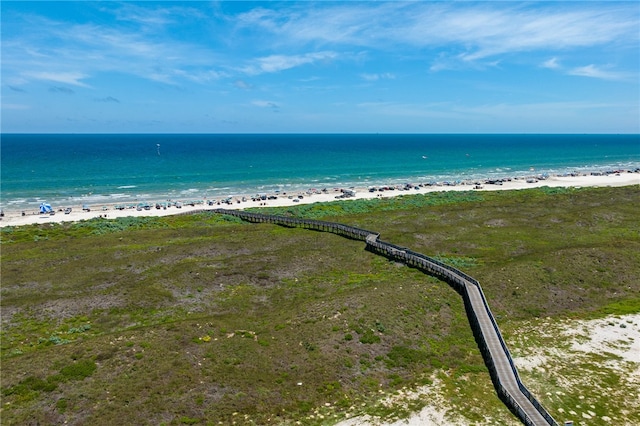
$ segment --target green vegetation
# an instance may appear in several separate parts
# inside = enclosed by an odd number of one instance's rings
[[[600,310],[602,312],[609,315],[624,315],[638,313],[640,312],[640,298],[631,298],[627,299],[614,301],[602,307]]]
[[[460,296],[443,282],[363,250],[365,244],[330,234],[275,226],[247,224],[226,216],[205,213],[189,216],[108,220],[2,229],[2,316],[1,353],[2,424],[120,424],[123,417],[133,424],[327,424],[362,412],[397,419],[431,402],[429,398],[407,399],[403,407],[381,403],[383,397],[438,383],[450,408],[471,423],[515,424],[514,418],[497,398],[469,327]],[[637,210],[638,186],[618,188],[436,193],[366,201],[345,201],[260,211],[337,221],[380,232],[382,239],[453,264],[479,280],[508,342],[513,342],[521,324],[547,318],[561,320],[640,312],[640,215]],[[528,374],[524,380],[555,416],[578,397],[548,374]],[[611,375],[597,376],[597,384],[609,387],[621,382]],[[620,412],[598,396],[596,412]],[[582,386],[581,396],[596,398],[601,388]],[[517,351],[540,343],[535,340],[516,342]],[[587,359],[581,372],[596,368],[598,359]],[[621,408],[625,401],[608,402]]]
[[[370,214],[416,208],[417,209],[454,204],[474,202],[483,200],[483,193],[470,191],[464,192],[446,191],[435,194],[431,193],[423,195],[400,195],[396,197],[376,199],[361,199],[342,202],[306,204],[283,208],[259,208],[254,210],[259,213],[287,215],[301,218],[326,220],[327,216],[338,222],[336,218],[358,214]]]
[[[80,360],[64,366],[60,369],[59,374],[52,375],[44,379],[38,377],[30,376],[22,380],[14,386],[3,388],[3,395],[6,396],[16,395],[16,396],[28,399],[34,399],[41,392],[51,392],[57,389],[58,383],[79,380],[89,377],[94,373],[97,367],[96,363],[92,360]]]

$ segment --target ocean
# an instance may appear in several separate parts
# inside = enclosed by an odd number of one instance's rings
[[[36,209],[42,201],[60,207],[69,205],[202,200],[238,195],[291,192],[311,189],[360,187],[414,183],[454,182],[481,179],[639,168],[640,164],[640,135],[500,135],[360,134],[119,134],[2,134],[1,138],[0,205],[3,209]]]

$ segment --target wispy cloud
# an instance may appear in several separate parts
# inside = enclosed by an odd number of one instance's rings
[[[541,64],[541,67],[561,72],[569,75],[607,80],[629,80],[634,76],[629,73],[611,70],[611,66],[603,68],[592,64],[584,66],[569,68],[560,64],[560,63],[555,56]]]
[[[54,86],[49,89],[50,92],[55,93],[60,93],[70,95],[75,93],[75,91],[69,88],[65,87],[58,86]]]
[[[203,70],[188,71],[181,69],[176,69],[171,71],[171,78],[176,78],[174,77],[182,78],[198,83],[203,84],[225,78],[230,76],[229,73],[221,71],[213,70],[201,69]]]
[[[567,73],[571,75],[587,77],[608,80],[624,80],[630,77],[629,75],[624,73],[606,70],[598,67],[592,64],[586,66],[573,68]]]
[[[599,45],[632,36],[637,20],[623,15],[619,11],[588,7],[574,10],[570,7],[537,8],[529,8],[521,6],[496,8],[492,5],[482,4],[453,12],[446,10],[442,13],[431,14],[428,10],[421,16],[425,20],[438,15],[438,20],[425,27],[418,26],[415,19],[409,33],[412,40],[417,44],[422,40],[429,40],[433,43],[456,43],[464,51],[459,55],[463,60],[472,61],[501,54],[549,49],[554,50]]]
[[[293,7],[276,10],[255,10],[240,16],[238,25],[244,28],[258,28],[277,39],[280,44],[350,45],[389,50],[401,48],[434,48],[453,44],[456,48],[449,55],[464,61],[474,61],[501,54],[546,49],[552,50],[599,45],[616,42],[638,41],[637,22],[637,7],[629,4],[596,5],[574,4],[537,4],[533,6],[525,4],[485,3],[476,4],[418,2],[414,3],[392,2],[388,3],[360,3],[313,8]]]
[[[59,94],[46,93],[43,99],[58,102],[64,93],[76,92],[79,96],[68,96],[64,101],[77,108],[91,107],[102,112],[109,102],[114,113],[142,115],[161,110],[165,122],[176,115],[174,94],[185,99],[186,109],[213,111],[216,116],[235,119],[232,104],[252,108],[256,114],[274,111],[292,115],[328,111],[346,121],[357,104],[359,114],[379,111],[381,119],[388,116],[401,122],[415,111],[425,117],[451,116],[453,123],[483,112],[518,111],[535,115],[537,108],[523,106],[546,100],[637,98],[638,52],[640,48],[640,5],[636,2],[447,2],[420,1],[344,2],[141,2],[63,2],[59,8],[25,2],[8,2],[2,13],[2,93],[8,103],[42,105],[36,99],[49,88]],[[589,90],[607,80],[623,81],[628,89],[609,92]],[[452,99],[468,106],[491,100],[495,104],[476,110],[437,104]],[[136,106],[153,101],[155,107],[146,112]],[[487,90],[482,83],[499,85],[503,90]],[[390,102],[364,104],[360,101],[378,99]],[[243,116],[240,123],[252,123],[252,117]],[[382,83],[392,84],[396,90],[385,90]],[[564,85],[568,74],[573,76],[571,85]],[[511,107],[520,98],[520,108]],[[434,102],[420,106],[421,100]],[[556,79],[551,73],[564,74]]]
[[[262,100],[255,100],[251,102],[252,105],[263,108],[269,108],[275,111],[279,110],[281,106],[277,103],[272,101]]]
[[[186,18],[204,18],[204,16],[197,8],[175,6],[173,7],[160,7],[154,8],[144,7],[130,3],[118,4],[116,8],[104,8],[101,10],[114,14],[118,20],[132,22],[143,25],[163,26],[177,23]]]
[[[394,74],[390,73],[380,73],[366,74],[366,73],[360,75],[362,79],[366,80],[367,81],[377,81],[383,79],[394,79],[396,78]]]
[[[117,18],[116,24],[103,25],[99,22],[68,22],[30,15],[22,23],[38,30],[3,39],[3,65],[6,81],[13,78],[43,79],[75,86],[89,87],[85,82],[98,73],[119,72],[166,84],[180,84],[187,81],[206,84],[225,78],[240,79],[244,76],[277,73],[301,66],[347,59],[367,61],[367,52],[377,51],[392,55],[412,54],[421,49],[427,49],[432,72],[470,66],[479,68],[492,66],[497,56],[530,51],[555,51],[593,46],[638,44],[638,7],[626,3],[604,4],[524,4],[413,2],[385,2],[323,3],[321,7],[311,7],[306,3],[284,3],[278,8],[258,7],[236,14],[213,13],[210,9],[200,7],[135,4],[125,2],[96,7],[103,13],[109,13]],[[186,23],[197,22],[209,30],[196,37],[176,36],[172,28]],[[362,79],[372,81],[391,77],[384,74],[361,74]],[[250,52],[271,52],[266,55],[252,58]],[[552,58],[542,66],[553,67]]]
[[[329,51],[317,52],[296,55],[272,55],[254,60],[252,64],[242,70],[249,75],[255,75],[263,73],[273,73],[313,63],[330,61],[336,58],[339,54]]]
[[[251,84],[241,79],[237,79],[233,84],[235,87],[241,89],[246,90],[250,90],[254,87]]]
[[[120,100],[116,98],[111,96],[106,96],[108,97],[100,98],[96,98],[95,100],[96,102],[109,103],[120,103]]]
[[[260,8],[238,15],[237,20],[239,27],[252,30],[258,28],[267,35],[276,36],[278,45],[304,44],[308,43],[333,44],[370,45],[366,40],[371,38],[370,43],[379,43],[380,36],[371,37],[379,30],[388,26],[392,20],[387,12],[395,14],[398,6],[386,3],[373,5],[364,3],[343,4],[333,3],[326,3],[323,8],[307,7],[303,3],[275,10]]]
[[[215,55],[206,45],[178,40],[162,28],[151,31],[128,25],[115,25],[105,26],[94,23],[68,23],[35,16],[29,16],[24,20],[31,27],[38,27],[38,32],[23,34],[12,39],[6,36],[3,42],[3,66],[9,75],[14,68],[24,80],[48,80],[77,86],[90,87],[83,81],[98,73],[115,71],[162,83],[173,84],[184,79],[203,83],[221,77],[224,73],[215,70]],[[160,25],[161,19],[150,19]],[[148,12],[153,16],[153,9]]]
[[[556,69],[560,68],[560,65],[557,58],[556,57],[552,57],[554,58],[551,58],[541,64],[541,67],[549,69]]]
[[[9,84],[9,89],[15,92],[22,93],[26,93],[26,90],[22,89],[22,88],[10,85]]]
[[[24,74],[27,76],[36,79],[40,80],[44,80],[67,84],[82,87],[90,87],[80,80],[87,78],[87,75],[82,73],[76,72],[59,72],[39,71],[37,72],[28,72]]]

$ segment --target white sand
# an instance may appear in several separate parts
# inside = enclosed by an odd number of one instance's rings
[[[602,367],[619,372],[623,378],[620,384],[621,392],[628,391],[628,399],[624,403],[635,402],[629,409],[636,410],[640,399],[640,389],[637,385],[640,381],[640,313],[621,316],[612,316],[595,320],[566,320],[554,323],[554,330],[571,345],[569,350],[545,355],[537,354],[513,358],[519,371],[549,369],[562,369],[563,363],[584,362],[585,358],[595,353],[605,357]],[[406,391],[400,395],[385,398],[380,403],[386,406],[403,406],[407,400],[419,398],[431,403],[406,419],[389,422],[365,415],[350,418],[337,424],[337,426],[428,426],[463,425],[468,421],[456,415],[456,409],[447,403],[437,380],[432,385],[420,387],[415,391]],[[559,414],[577,422],[583,419],[595,419],[596,415],[585,400],[585,407],[578,413],[570,407],[560,409]],[[567,387],[569,391],[576,387],[581,388],[584,383],[579,382]],[[606,423],[614,419],[603,415],[600,419]],[[621,418],[618,423],[611,424],[630,424]],[[533,330],[543,334],[549,330]],[[555,418],[562,423],[565,418]],[[588,374],[582,378],[588,381]],[[576,395],[582,400],[584,396]],[[600,392],[608,392],[605,388]],[[635,388],[635,394],[630,390]]]
[[[587,321],[580,321],[572,331],[564,334],[569,338],[577,336],[582,337],[582,339],[572,339],[572,350],[587,353],[596,353],[604,355],[612,354],[619,358],[619,360],[637,364],[636,369],[640,373],[640,314],[632,314],[619,317],[613,316],[597,320]]]
[[[442,388],[443,386],[441,380],[437,378],[437,374],[431,375],[432,385],[421,386],[414,390],[409,390],[404,388],[396,393],[386,396],[379,401],[380,405],[386,407],[403,407],[405,410],[410,402],[417,401],[428,401],[430,404],[405,419],[401,419],[390,422],[385,422],[378,418],[367,415],[363,415],[352,417],[337,423],[336,426],[368,426],[372,425],[383,426],[405,426],[438,425],[460,426],[464,425],[463,419],[451,412],[452,408],[446,403]]]
[[[109,219],[131,216],[163,216],[189,212],[195,210],[216,208],[241,209],[264,206],[274,207],[321,202],[335,201],[342,192],[335,190],[330,190],[325,193],[317,192],[312,194],[304,193],[288,194],[293,197],[280,196],[276,199],[263,201],[251,201],[251,196],[245,196],[247,201],[241,202],[242,196],[233,197],[233,203],[229,205],[225,203],[210,205],[183,206],[182,208],[170,207],[163,209],[138,210],[134,209],[115,210],[113,205],[107,206],[105,211],[103,205],[91,205],[89,212],[82,211],[82,206],[52,206],[56,215],[47,214],[43,215],[37,213],[39,206],[34,206],[31,211],[25,210],[25,215],[20,211],[5,211],[5,216],[0,219],[0,227],[9,226],[18,226],[37,223],[58,223],[84,220],[100,217],[105,217]],[[531,178],[514,178],[501,184],[490,184],[483,182],[478,185],[470,182],[456,185],[428,185],[412,184],[410,190],[390,190],[370,192],[367,188],[355,188],[355,197],[349,199],[366,199],[391,197],[406,194],[416,194],[441,191],[459,191],[472,190],[476,191],[499,190],[514,190],[546,186],[551,187],[573,187],[624,186],[640,184],[640,173],[634,172],[623,172],[598,176],[590,175],[568,176],[552,176],[542,180]],[[64,214],[61,210],[67,207],[72,207],[72,213]],[[300,194],[304,198],[297,198]]]
[[[548,318],[533,322],[521,330],[518,336],[522,345],[530,334],[549,342],[538,346],[529,345],[517,350],[521,356],[514,356],[514,361],[521,374],[524,383],[531,389],[539,388],[539,394],[545,393],[546,398],[552,400],[580,400],[578,404],[561,406],[557,409],[556,420],[573,420],[576,424],[600,424],[623,425],[638,424],[637,415],[640,411],[640,314],[614,315],[594,320],[552,320]],[[595,406],[599,398],[608,400],[610,404],[625,408],[619,412],[597,412]],[[552,376],[555,389],[547,389],[535,380],[536,376],[547,380]],[[617,378],[614,385],[610,378]],[[547,344],[558,344],[553,348]]]

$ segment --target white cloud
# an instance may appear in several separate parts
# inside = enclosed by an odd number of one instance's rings
[[[229,76],[228,72],[224,72],[213,70],[191,71],[186,71],[181,69],[179,70],[174,70],[172,75],[177,76],[202,84],[221,79]]]
[[[102,9],[103,11],[113,13],[117,20],[133,22],[142,25],[163,26],[176,23],[187,18],[204,18],[203,14],[195,8],[174,6],[175,7],[145,7],[129,3],[117,4],[117,8],[113,9],[106,7]]]
[[[614,71],[604,68],[604,69],[592,64],[586,66],[576,67],[568,69],[559,63],[556,57],[554,57],[541,64],[541,67],[561,71],[569,75],[593,78],[607,80],[628,80],[632,78],[632,75],[628,73]]]
[[[108,96],[103,98],[99,98],[93,99],[97,102],[106,103],[120,103],[120,100],[116,98],[111,96]]]
[[[546,61],[541,64],[541,67],[551,69],[556,69],[560,68],[560,65],[556,57],[553,57]]]
[[[499,54],[547,49],[553,50],[601,45],[609,43],[638,43],[638,8],[631,4],[600,4],[576,3],[572,4],[550,3],[521,4],[503,3],[478,3],[393,2],[385,3],[326,4],[321,8],[298,6],[276,10],[255,10],[242,16],[239,21],[242,28],[258,28],[273,36],[268,42],[291,45],[312,43],[318,45],[354,45],[386,50],[439,47],[452,44],[456,47],[449,55],[468,61],[473,61]]]
[[[235,86],[235,87],[243,90],[251,90],[253,87],[253,85],[243,80],[239,79],[232,84]]]
[[[252,105],[263,108],[270,108],[276,110],[280,108],[280,105],[277,103],[272,101],[262,100],[255,100],[251,102]]]
[[[272,55],[256,59],[254,63],[244,68],[243,71],[248,74],[253,75],[264,73],[273,73],[308,64],[325,61],[329,61],[334,59],[338,56],[337,53],[329,51],[325,51],[323,52],[319,52],[296,55]]]
[[[362,44],[361,41],[368,28],[377,27],[376,23],[380,19],[381,11],[385,6],[354,5],[350,4],[344,5],[326,3],[321,7],[309,7],[303,2],[288,8],[284,7],[277,10],[268,10],[259,8],[240,15],[236,18],[238,23],[242,28],[253,29],[258,28],[277,36],[278,44],[295,44],[312,42],[329,43],[341,43]]]
[[[568,74],[578,76],[588,77],[601,79],[608,80],[623,80],[628,78],[629,76],[623,73],[601,69],[592,64],[586,66],[574,68],[568,72]]]
[[[360,75],[364,80],[369,81],[377,81],[383,79],[395,79],[395,75],[391,73],[376,73],[372,74],[362,74]]]
[[[58,86],[54,86],[50,88],[49,91],[53,93],[60,93],[68,95],[72,95],[76,92],[70,88]]]
[[[45,79],[80,86],[86,85],[81,80],[99,73],[115,71],[162,83],[174,85],[183,80],[205,83],[225,76],[224,72],[216,70],[216,55],[207,45],[181,40],[162,28],[144,30],[134,25],[105,25],[93,23],[68,23],[30,15],[24,23],[39,31],[16,34],[13,38],[5,36],[3,42],[3,72],[9,78],[16,79],[13,74],[32,79]],[[149,10],[150,17],[155,12]],[[156,24],[160,25],[161,21],[157,20]]]
[[[91,87],[86,84],[80,81],[89,77],[85,74],[77,72],[58,72],[40,71],[38,72],[28,72],[24,74],[27,76],[36,79],[50,81],[83,87]]]
[[[26,90],[16,86],[10,85],[6,86],[11,90],[15,92],[22,93],[26,93]]]
[[[498,55],[537,50],[551,51],[610,44],[638,45],[637,7],[624,3],[592,5],[588,3],[537,3],[533,4],[491,3],[389,2],[322,3],[313,7],[305,2],[285,3],[276,8],[258,7],[242,14],[209,16],[201,38],[188,39],[171,32],[171,25],[182,25],[190,19],[203,24],[207,8],[150,6],[126,3],[112,7],[102,5],[100,11],[114,14],[118,20],[117,25],[106,26],[101,23],[69,23],[30,15],[25,21],[29,28],[38,28],[38,32],[23,32],[3,39],[3,79],[10,82],[18,78],[45,79],[75,86],[89,87],[82,81],[104,72],[125,73],[153,81],[176,85],[188,81],[205,84],[224,78],[240,79],[242,74],[255,75],[279,72],[297,67],[348,58],[365,62],[375,56],[375,50],[405,55],[424,49],[443,49],[435,54],[430,70],[458,69],[471,66],[481,69],[492,65]],[[615,78],[612,72],[576,69],[574,74]],[[391,73],[365,73],[360,76],[367,81],[395,78]],[[250,60],[241,57],[237,52],[279,52]],[[554,56],[540,66],[548,68],[561,68]],[[232,50],[223,41],[236,44]],[[248,51],[243,43],[252,43]]]

